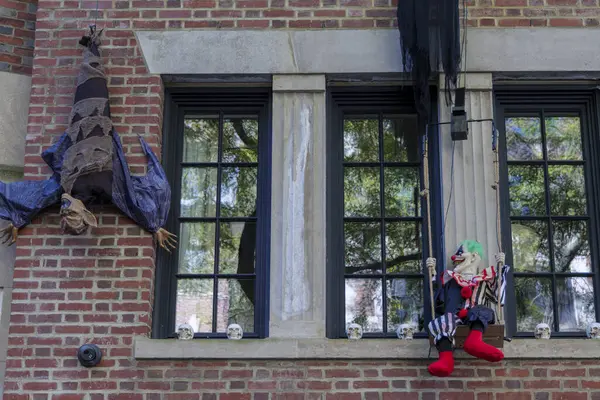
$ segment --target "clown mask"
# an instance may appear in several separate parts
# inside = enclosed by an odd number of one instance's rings
[[[480,250],[481,246],[479,243],[472,241],[464,241],[459,247],[456,252],[451,258],[453,266],[453,271],[467,278],[470,278],[480,272],[480,268],[482,264],[482,251]]]

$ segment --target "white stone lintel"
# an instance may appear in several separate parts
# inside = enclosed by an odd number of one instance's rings
[[[321,74],[312,74],[302,75],[293,74],[289,75],[273,75],[273,84],[272,88],[274,92],[324,92],[326,89],[326,82],[325,75]]]
[[[459,87],[464,87],[470,91],[491,91],[493,87],[493,74],[488,72],[470,72],[466,73],[459,74]],[[445,81],[445,74],[440,73],[439,80],[439,87],[442,91],[446,88]]]
[[[338,30],[194,30],[172,31],[135,31],[150,74],[298,74],[399,73],[403,70],[398,29],[342,29]],[[468,30],[466,60],[463,66],[467,72],[555,72],[600,71],[600,54],[597,50],[597,45],[600,41],[600,29],[546,28],[524,28],[481,28]]]

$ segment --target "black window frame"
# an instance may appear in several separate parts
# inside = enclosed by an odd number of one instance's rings
[[[576,114],[580,117],[582,132],[582,145],[587,202],[588,234],[593,270],[589,275],[593,283],[596,320],[600,320],[600,245],[600,157],[596,156],[600,153],[600,92],[596,85],[576,84],[506,84],[494,86],[495,124],[499,132],[499,153],[501,196],[501,222],[502,240],[507,264],[512,266],[513,262],[510,205],[510,197],[508,187],[508,162],[505,126],[505,117],[534,112],[540,112],[542,116],[544,110],[549,110],[553,113]],[[504,308],[506,329],[509,336],[523,338],[534,338],[534,332],[517,332],[516,297],[514,286],[515,271],[512,267],[507,275],[506,303]],[[547,273],[531,273],[532,277],[552,274],[553,312],[557,313],[556,294],[556,276],[562,273],[549,272]],[[585,338],[585,332],[556,332],[552,326],[552,338]],[[583,274],[569,273],[568,276],[579,276]],[[543,164],[547,165],[549,161],[544,157]],[[530,273],[518,273],[517,276],[527,275]],[[554,318],[555,326],[558,318]]]
[[[327,207],[327,251],[326,336],[331,339],[346,338],[345,303],[344,236],[344,224],[343,129],[344,112],[371,114],[416,114],[413,91],[410,85],[386,86],[366,86],[329,86],[327,94]],[[422,135],[428,128],[429,136],[428,140],[433,252],[432,257],[438,258],[443,257],[444,251],[442,228],[442,202],[440,152],[440,140],[437,110],[437,88],[431,85],[430,90],[432,114],[429,123],[419,121],[418,130]],[[422,274],[397,274],[400,275],[423,275],[423,309],[424,327],[432,319],[427,268],[425,264],[426,254],[422,258]],[[422,248],[425,253],[428,247],[427,218],[427,209],[424,198],[421,198],[422,240]],[[364,333],[362,338],[396,338],[396,333],[385,331],[380,333]],[[425,328],[423,332],[415,334],[415,338],[428,338]],[[385,283],[382,287],[382,301],[387,303]],[[443,263],[437,262],[438,275],[443,269]],[[421,185],[423,181],[422,161],[419,174]],[[419,146],[422,152],[423,144],[421,136]],[[384,306],[384,320],[386,319]]]
[[[257,113],[259,120],[259,144],[257,190],[257,217],[255,279],[254,333],[244,333],[244,338],[268,338],[269,294],[270,244],[272,139],[271,104],[272,94],[270,85],[244,88],[234,87],[165,87],[165,106],[162,142],[162,162],[171,186],[171,208],[165,228],[179,236],[179,222],[181,187],[181,170],[183,142],[181,135],[186,114]],[[152,338],[162,339],[175,337],[175,319],[177,288],[178,248],[170,253],[163,251],[157,251],[156,265]],[[226,338],[226,332],[219,333],[195,333],[195,339]]]

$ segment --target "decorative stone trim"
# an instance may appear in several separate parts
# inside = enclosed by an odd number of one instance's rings
[[[343,339],[252,339],[236,341],[226,340],[198,340],[186,341],[149,339],[145,337],[136,337],[134,344],[134,358],[139,359],[306,359],[432,359],[437,358],[437,351],[433,347],[429,355],[429,342],[425,339],[417,339],[410,341],[402,341],[395,339],[365,339],[354,341]],[[533,339],[516,339],[509,343],[504,344],[505,359],[600,359],[600,344],[596,341],[585,339],[554,339],[541,341]],[[459,359],[473,359],[461,350],[456,352],[455,357]]]

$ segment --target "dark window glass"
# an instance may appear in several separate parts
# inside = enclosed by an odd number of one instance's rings
[[[330,168],[333,172],[329,175],[330,191],[335,199],[328,212],[337,227],[333,235],[340,234],[341,239],[335,248],[344,254],[340,257],[332,254],[337,266],[335,279],[342,279],[337,306],[330,314],[338,316],[339,326],[333,336],[345,336],[345,328],[351,323],[359,323],[367,337],[392,336],[400,324],[410,324],[424,334],[425,319],[423,257],[425,244],[422,189],[422,172],[423,136],[419,134],[416,113],[393,113],[394,107],[372,105],[340,107],[331,116],[336,122],[331,133],[334,146],[331,152]]]
[[[170,231],[178,232],[179,247],[171,254],[163,252],[158,254],[155,318],[153,331],[155,337],[174,337],[178,325],[185,323],[192,325],[197,338],[225,337],[228,324],[241,324],[245,337],[265,337],[267,321],[267,302],[270,184],[270,148],[268,91],[241,91],[234,94],[228,90],[199,92],[190,97],[189,91],[169,90],[166,118],[170,121],[165,134],[165,169],[172,182],[172,204],[169,222]]]
[[[516,309],[515,315],[517,332],[533,332],[538,323],[548,323],[554,332],[583,332],[589,323],[595,321],[596,315],[594,296],[592,257],[589,240],[588,183],[586,179],[586,169],[591,168],[583,153],[582,118],[579,113],[564,114],[553,109],[538,109],[527,115],[505,114],[506,153],[512,260],[514,267],[514,278]]]

